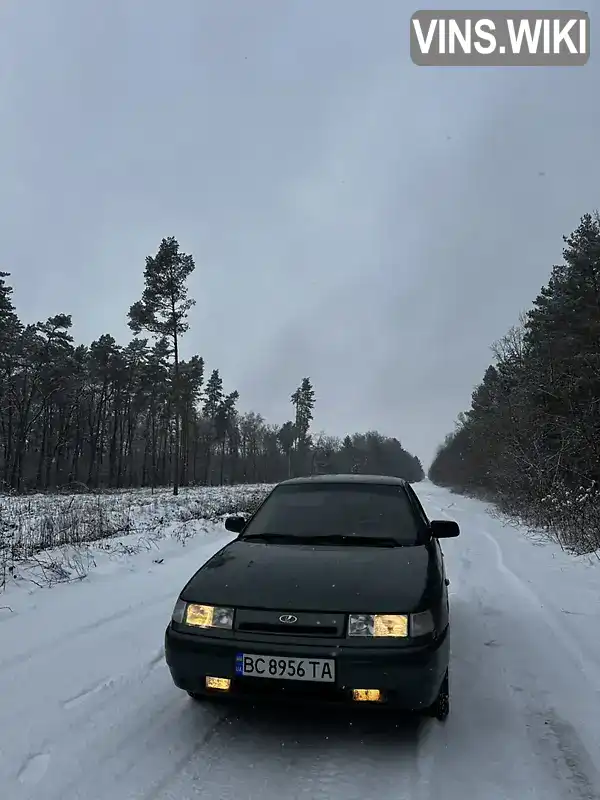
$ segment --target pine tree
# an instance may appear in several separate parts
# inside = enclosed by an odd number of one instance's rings
[[[223,386],[223,382],[218,369],[214,369],[212,372],[206,385],[204,402],[202,412],[206,422],[205,433],[205,456],[206,454],[204,483],[207,484],[211,470],[211,465],[213,454],[213,447],[217,439],[217,414],[224,398]]]
[[[205,400],[203,406],[202,412],[204,416],[214,421],[218,410],[223,400],[223,382],[218,369],[214,369],[211,374],[205,388]]]
[[[292,453],[295,441],[296,441],[296,433],[294,424],[292,421],[288,421],[283,424],[278,433],[277,436],[279,443],[287,461],[287,468],[288,478],[291,477],[292,471]]]
[[[307,377],[302,380],[301,384],[298,388],[291,396],[291,401],[295,408],[295,419],[294,428],[296,439],[295,443],[296,451],[296,467],[302,470],[304,466],[304,461],[307,451],[310,446],[309,430],[313,415],[312,413],[315,401],[313,388],[309,377]]]
[[[174,237],[163,238],[156,256],[147,256],[144,274],[145,286],[141,300],[132,305],[129,312],[129,327],[137,334],[145,330],[157,337],[169,341],[171,345],[174,368],[172,386],[175,422],[174,443],[173,494],[178,495],[180,467],[180,427],[179,344],[180,337],[188,330],[187,314],[196,301],[188,298],[186,281],[195,268],[193,257],[179,251],[179,244]]]
[[[225,397],[218,406],[215,416],[215,437],[217,442],[221,447],[220,484],[223,486],[225,453],[225,446],[227,437],[231,432],[235,421],[236,413],[235,404],[239,398],[239,394],[237,389]]]

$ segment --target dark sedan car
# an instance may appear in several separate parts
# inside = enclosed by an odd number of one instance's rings
[[[459,526],[450,520],[429,521],[410,483],[394,477],[355,475],[332,475],[286,480],[275,487],[249,520],[229,516],[225,528],[239,535],[205,563],[181,591],[165,634],[165,655],[175,685],[195,699],[222,696],[360,704],[424,712],[443,721],[449,712],[449,605],[443,554],[438,539],[458,536]]]

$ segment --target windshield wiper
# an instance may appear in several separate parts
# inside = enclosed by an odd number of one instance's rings
[[[391,537],[342,534],[300,534],[296,535],[265,532],[265,533],[248,534],[241,537],[245,541],[261,541],[279,543],[291,543],[314,544],[319,545],[341,543],[362,546],[385,547],[397,547],[402,546],[401,542]]]
[[[306,541],[309,537],[301,536],[296,536],[289,534],[271,533],[268,532],[264,533],[260,533],[244,535],[240,538],[244,541],[263,541],[270,542],[291,543],[300,541],[302,542]]]
[[[324,544],[340,542],[362,546],[398,547],[403,544],[393,537],[344,534],[328,534],[326,535],[319,535],[307,537],[312,542]]]

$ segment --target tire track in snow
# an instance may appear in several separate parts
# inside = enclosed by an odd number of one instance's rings
[[[113,709],[128,708],[128,695],[146,691],[146,681],[164,664],[164,650],[162,646],[141,663],[137,661],[134,667],[115,676],[105,676],[78,692],[65,698],[55,697],[41,706],[33,699],[29,712],[21,706],[15,706],[12,714],[2,713],[2,728],[7,729],[15,725],[17,752],[32,746],[38,748],[27,757],[27,761],[33,759],[36,752],[45,750],[44,742],[60,742],[62,752],[75,752],[82,741],[93,740],[98,728],[98,721]],[[19,721],[24,712],[31,726],[30,730]],[[65,774],[71,773],[72,765],[68,763],[64,770]],[[31,724],[41,711],[39,723]],[[32,679],[39,682],[39,676],[34,675]],[[95,744],[89,747],[93,753]],[[148,696],[152,697],[153,693],[149,691]],[[93,772],[93,765],[88,768]],[[44,737],[36,742],[39,736]]]
[[[75,695],[62,702],[62,707],[67,711],[83,703],[94,695],[110,687],[115,684],[116,679],[112,678],[106,678],[79,692]]]
[[[464,533],[450,557],[463,579],[459,588],[460,603],[455,605],[453,639],[453,672],[459,683],[453,691],[453,710],[445,727],[432,730],[423,749],[422,760],[429,754],[429,774],[433,777],[430,798],[473,793],[490,800],[523,800],[527,798],[597,800],[598,781],[593,759],[573,726],[564,720],[552,727],[552,718],[560,719],[555,712],[548,712],[548,700],[560,685],[556,679],[572,675],[572,661],[565,660],[566,674],[555,664],[555,674],[537,661],[540,655],[547,658],[547,645],[539,631],[539,620],[552,631],[551,641],[557,641],[575,661],[583,662],[581,650],[542,602],[531,586],[508,567],[500,543],[488,528],[490,519],[473,500],[473,509],[441,504],[438,498],[429,497],[429,505],[446,518],[454,511]],[[479,725],[474,714],[471,723],[478,735],[465,737],[467,730],[460,722],[460,717],[468,718],[467,702],[479,717]],[[490,712],[495,716],[495,729],[488,742],[481,723]],[[454,764],[466,766],[464,747],[468,749],[468,760],[478,765],[472,778],[468,770],[461,775]],[[507,750],[499,763],[512,762],[505,776],[497,767],[499,745]],[[595,686],[598,675],[597,667],[588,661],[586,671]],[[534,614],[512,618],[519,607]],[[527,636],[527,625],[533,625],[534,639]],[[474,677],[482,670],[486,680]]]
[[[17,654],[0,662],[0,672],[4,672],[14,667],[19,666],[41,654],[54,651],[63,644],[66,639],[70,642],[76,638],[81,638],[96,634],[99,629],[121,620],[135,612],[145,608],[151,609],[165,602],[174,595],[172,590],[150,600],[147,599],[120,609],[116,612],[96,620],[92,619],[87,623],[74,629],[66,630],[59,636],[48,642],[42,643],[22,653]]]
[[[215,715],[214,711],[194,707],[190,698],[182,698],[176,690],[149,691],[147,687],[139,686],[131,693],[113,696],[94,711],[90,711],[83,726],[70,726],[60,739],[61,750],[69,757],[64,782],[53,778],[53,793],[44,793],[44,800],[59,800],[81,798],[87,800],[105,800],[130,796],[145,797],[144,790],[156,794],[157,789],[147,785],[148,781],[156,783],[158,771],[161,783],[170,781],[175,770],[189,761],[197,751],[225,721],[226,714]],[[136,769],[140,773],[127,783],[127,779]],[[121,709],[119,715],[115,719],[115,709]],[[148,773],[149,763],[153,769]]]
[[[154,656],[148,660],[141,666],[117,676],[108,676],[94,683],[73,696],[61,701],[61,706],[67,711],[90,700],[97,694],[110,689],[115,688],[119,685],[123,686],[134,681],[141,682],[155,669],[164,662],[164,648],[160,648]]]
[[[504,671],[507,676],[513,673],[510,687],[526,721],[526,728],[532,749],[554,775],[556,783],[567,796],[587,800],[600,800],[600,773],[582,739],[572,724],[562,717],[549,703],[558,686],[554,685],[554,693],[540,683],[538,672],[523,657],[522,662],[516,661],[512,652],[510,660],[504,659]],[[569,684],[576,672],[572,667],[576,665],[592,690],[600,699],[598,667],[586,658],[578,644],[556,619],[551,609],[547,609],[538,594],[506,564],[501,545],[489,530],[482,529],[482,533],[493,547],[498,572],[513,588],[535,615],[535,635],[541,622],[551,632],[560,646],[556,649],[559,659],[566,653],[569,658],[562,670],[556,665],[560,673],[557,677],[564,679],[568,675]],[[519,677],[526,689],[516,684],[514,673],[519,668]],[[503,623],[501,613],[498,622]]]
[[[173,800],[193,795],[198,800],[262,800],[266,797],[283,797],[295,800],[329,800],[342,796],[347,800],[398,800],[403,797],[420,799],[418,789],[421,776],[416,767],[416,753],[418,746],[418,720],[411,715],[397,718],[383,711],[363,711],[327,710],[307,707],[264,705],[250,706],[233,706],[235,712],[202,752],[202,757],[191,760],[161,792],[151,795],[151,800]]]
[[[28,756],[18,773],[17,780],[23,784],[38,784],[44,777],[47,771],[51,758],[50,754],[46,752],[40,752]]]
[[[529,585],[507,566],[501,546],[497,539],[485,526],[489,524],[489,515],[480,511],[478,501],[471,501],[475,506],[474,513],[455,504],[440,506],[438,497],[426,496],[427,502],[434,506],[445,518],[454,519],[447,511],[452,505],[459,516],[464,514],[477,519],[481,519],[483,524],[477,531],[492,545],[498,572],[508,580],[531,607],[536,609],[540,613],[540,617],[577,661],[579,667],[596,691],[600,693],[600,674],[597,664],[587,658],[578,643],[560,623],[556,621],[550,613],[542,613],[545,609],[544,605],[540,598]],[[462,550],[460,554],[461,564],[469,570],[471,566],[468,548],[466,551]]]
[[[600,774],[575,728],[559,716],[554,709],[550,708],[543,711],[532,712],[529,716],[528,729],[530,735],[546,760],[551,765],[557,782],[568,787],[569,797],[574,797],[580,800],[600,800]]]
[[[565,649],[569,651],[577,662],[579,667],[591,685],[595,687],[596,691],[600,693],[600,676],[598,672],[598,665],[591,662],[585,655],[573,637],[559,624],[555,621],[551,613],[544,613],[545,607],[540,598],[531,587],[506,565],[501,546],[495,537],[483,528],[481,532],[492,545],[495,552],[497,569],[514,587],[519,593],[538,613],[545,625],[549,627]]]
[[[213,722],[203,736],[180,758],[174,763],[169,765],[169,769],[164,774],[158,782],[155,782],[151,788],[145,791],[139,800],[159,800],[160,796],[173,780],[176,775],[180,774],[185,767],[202,748],[208,744],[219,731],[229,720],[229,715],[225,713]]]

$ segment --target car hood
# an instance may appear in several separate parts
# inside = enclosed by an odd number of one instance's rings
[[[182,598],[189,602],[264,609],[346,612],[411,612],[429,606],[440,590],[441,576],[427,546],[388,548],[383,547],[306,545],[261,543],[235,540],[209,559],[191,579],[182,592]]]

